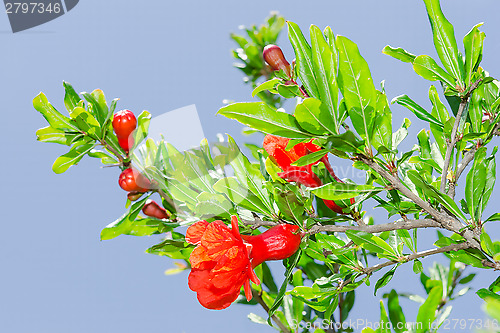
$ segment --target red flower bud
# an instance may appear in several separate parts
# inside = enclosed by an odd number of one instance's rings
[[[128,192],[134,192],[132,191],[141,192],[147,192],[151,186],[151,182],[143,175],[136,170],[132,168],[127,168],[120,174],[119,179],[119,186],[124,190]]]
[[[118,112],[114,115],[112,123],[113,129],[118,139],[119,144],[127,154],[134,143],[134,140],[131,136],[133,132],[137,126],[137,120],[134,114],[129,110],[123,110]]]
[[[299,227],[295,225],[285,224],[280,224],[269,229],[260,235],[252,236],[248,236],[242,235],[243,240],[252,245],[250,255],[252,259],[252,266],[255,267],[261,264],[262,262],[272,260],[283,260],[293,255],[299,248],[301,240],[301,236],[299,231]]]
[[[160,219],[168,219],[170,216],[166,210],[162,207],[159,206],[155,201],[151,200],[147,200],[147,201],[142,210],[143,213],[148,216],[153,217]]]
[[[274,226],[262,234],[254,236],[242,236],[239,232],[237,216],[233,216],[231,220],[232,228],[230,229],[221,221],[215,221],[211,223],[200,221],[190,226],[186,233],[186,242],[197,245],[190,255],[190,261],[192,269],[189,278],[189,288],[196,292],[201,305],[210,309],[224,309],[237,299],[243,285],[247,301],[252,298],[250,286],[250,281],[260,285],[259,280],[252,269],[267,260],[280,260],[290,257],[299,249],[301,238],[298,226],[285,224]]]
[[[290,65],[286,59],[280,47],[275,45],[271,44],[265,47],[263,51],[263,55],[264,59],[269,65],[273,70],[277,71],[282,69],[291,78],[291,74]]]
[[[128,154],[131,148],[133,147],[134,143],[134,139],[131,135],[130,137],[122,138],[118,137],[118,142],[121,148]]]

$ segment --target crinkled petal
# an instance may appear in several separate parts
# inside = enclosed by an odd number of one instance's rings
[[[215,221],[207,226],[206,230],[201,239],[201,245],[207,250],[207,254],[214,260],[219,260],[219,256],[234,256],[234,250],[231,250],[231,248],[236,247],[243,246],[243,242],[235,238],[231,230],[225,224],[221,223],[216,223],[219,221]]]
[[[196,245],[200,243],[203,235],[206,230],[206,229],[209,224],[207,221],[203,220],[198,222],[197,222],[192,225],[187,229],[185,238],[188,243]]]
[[[211,269],[217,264],[216,262],[211,260],[209,256],[207,254],[206,249],[199,245],[192,251],[192,252],[189,259],[192,267],[198,269]]]
[[[239,285],[231,285],[227,288],[220,289],[215,287],[209,278],[209,271],[205,270],[199,270],[193,269],[189,276],[189,288],[197,293],[197,298],[201,305],[209,309],[220,310],[226,308],[236,300],[239,294],[241,286],[243,282]]]

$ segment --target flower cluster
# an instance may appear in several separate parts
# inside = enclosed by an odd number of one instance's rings
[[[300,158],[308,154],[321,150],[321,147],[315,144],[311,141],[297,144],[290,149],[286,149],[290,139],[267,134],[264,139],[263,146],[266,151],[274,162],[284,171],[278,174],[278,176],[288,181],[296,182],[310,188],[315,188],[324,184],[312,170],[313,165],[322,162],[333,178],[338,182],[342,182],[335,174],[330,164],[326,152],[323,157],[316,162],[305,166],[295,166],[291,165]],[[327,207],[339,214],[343,214],[343,209],[332,200],[323,200]],[[352,198],[350,203],[353,203]]]
[[[260,235],[252,236],[240,235],[237,216],[233,216],[231,220],[231,229],[219,220],[210,223],[206,221],[200,221],[190,226],[186,233],[186,241],[197,246],[190,255],[191,271],[189,277],[189,288],[197,293],[197,297],[201,305],[209,309],[219,310],[226,308],[237,299],[242,285],[247,299],[252,300],[250,281],[256,284],[261,284],[253,269],[253,268],[268,260],[282,260],[294,254],[300,246],[301,238],[298,225],[281,224],[273,227]]]

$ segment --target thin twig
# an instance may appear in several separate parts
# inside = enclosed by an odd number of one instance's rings
[[[121,164],[123,164],[124,159],[118,151],[110,145],[103,139],[101,140],[100,141],[101,145],[105,148],[111,152],[117,157]]]
[[[266,312],[267,313],[269,313],[269,308],[267,304],[264,301],[261,295],[261,293],[257,292],[255,289],[251,288],[253,298],[257,301]],[[291,333],[291,332],[280,320],[277,316],[273,314],[271,317],[272,319],[277,325],[283,333]]]
[[[443,226],[442,227],[455,233],[459,234],[463,237],[474,247],[480,249],[480,244],[477,240],[473,231],[467,228],[463,229],[463,224],[459,221],[447,214],[439,211],[433,207],[427,202],[423,200],[404,185],[397,176],[392,174],[374,161],[374,160],[362,155],[358,155],[357,158],[367,165],[379,174],[383,178],[389,182],[392,186],[416,204]]]
[[[479,79],[472,84],[469,89],[467,93],[462,97],[457,113],[454,124],[452,129],[450,141],[448,143],[444,161],[444,166],[442,171],[440,187],[440,191],[445,194],[446,183],[448,172],[452,154],[454,149],[457,142],[457,133],[458,129],[461,119],[463,113],[469,101],[469,98],[472,93],[478,86],[483,79]]]
[[[467,241],[462,243],[449,245],[444,247],[427,250],[401,257],[399,260],[392,260],[369,267],[364,269],[363,272],[365,274],[371,274],[376,271],[382,268],[399,263],[413,261],[413,260],[425,257],[436,254],[460,250],[470,248],[471,246]]]
[[[417,220],[402,220],[394,222],[381,224],[371,225],[347,226],[349,225],[334,225],[314,226],[306,233],[313,234],[321,232],[345,232],[349,230],[360,231],[371,233],[378,233],[386,231],[398,230],[405,229],[407,230],[419,228],[441,227],[441,224],[436,221],[432,219],[421,219]]]
[[[457,167],[455,175],[453,181],[449,183],[449,187],[447,193],[452,199],[454,198],[455,194],[455,188],[459,178],[468,165],[474,158],[475,154],[478,148],[474,145],[470,150],[466,152],[461,162]]]
[[[174,207],[177,211],[177,206],[176,206],[174,201],[161,189],[158,189],[156,190],[161,197],[172,207]]]

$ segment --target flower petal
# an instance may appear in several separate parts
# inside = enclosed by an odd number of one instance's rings
[[[188,243],[196,245],[200,243],[202,237],[206,229],[209,224],[207,221],[203,220],[198,222],[197,222],[192,225],[187,229],[185,238]]]

